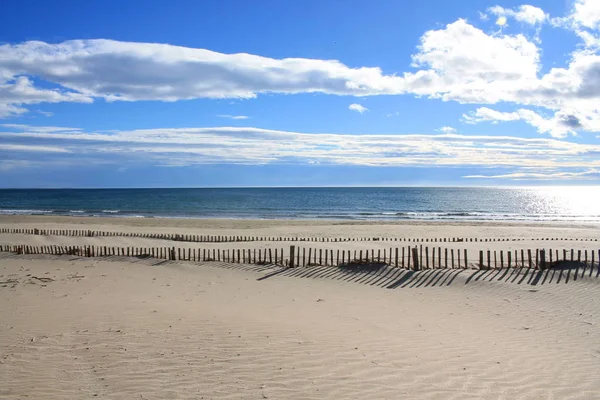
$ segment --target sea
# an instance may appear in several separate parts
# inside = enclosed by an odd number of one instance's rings
[[[499,188],[482,187],[474,188],[429,187],[275,188],[206,188],[130,189],[0,189],[0,214],[17,215],[61,215],[94,217],[185,218],[260,219],[297,219],[320,220],[325,219],[382,221],[393,220],[464,221],[559,221],[600,222],[600,186],[565,187]]]

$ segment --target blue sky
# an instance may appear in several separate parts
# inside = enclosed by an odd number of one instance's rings
[[[539,1],[528,3],[509,1],[385,1],[144,1],[84,1],[3,1],[0,16],[0,187],[131,187],[393,185],[461,185],[599,184],[600,178],[600,3],[596,0]]]

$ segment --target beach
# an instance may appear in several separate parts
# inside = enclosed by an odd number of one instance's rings
[[[597,267],[539,271],[522,268],[482,271],[477,269],[409,271],[392,268],[337,270],[333,267],[283,268],[279,266],[164,260],[134,257],[86,257],[0,253],[0,348],[1,399],[41,398],[180,399],[272,398],[309,399],[335,398],[496,399],[595,398],[600,391],[597,373],[600,363],[599,282]],[[0,216],[0,228],[75,229],[120,232],[269,237],[360,238],[468,238],[511,239],[506,241],[443,243],[435,244],[480,250],[547,247],[598,250],[598,226],[591,224],[521,223],[471,223],[170,219],[148,218],[98,218],[43,216]],[[240,243],[192,243],[137,237],[81,237],[0,233],[0,244],[51,245],[239,247]],[[325,241],[311,242],[310,246],[342,249],[391,247],[394,243],[370,240],[341,242]],[[281,241],[255,241],[242,243],[246,248],[281,246]]]

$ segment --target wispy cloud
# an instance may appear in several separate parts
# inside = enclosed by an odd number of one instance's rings
[[[216,115],[221,118],[225,118],[235,120],[244,120],[249,119],[249,117],[244,115],[237,115],[219,114],[221,115]]]
[[[572,180],[596,180],[600,179],[600,169],[585,169],[587,170],[572,172],[560,172],[556,171],[535,173],[537,172],[518,172],[506,174],[490,175],[471,175],[465,176],[462,178],[473,179],[491,179],[514,180],[545,180],[549,181]]]
[[[65,127],[51,126],[38,126],[23,124],[0,124],[0,127],[8,129],[14,131],[26,131],[32,133],[50,133],[73,132],[80,132],[83,130],[80,128]]]
[[[517,21],[532,25],[544,23],[549,17],[543,10],[537,7],[529,5],[522,5],[515,9],[509,9],[498,6],[490,7],[487,11],[492,14],[504,19],[504,22],[498,25],[505,25],[507,17],[515,18]]]
[[[357,112],[361,114],[369,110],[365,107],[357,103],[352,103],[354,104],[349,105],[348,109],[352,111],[353,111]]]
[[[62,147],[50,146],[29,145],[9,144],[4,144],[0,143],[0,151],[9,151],[13,152],[17,151],[24,152],[40,152],[61,153],[67,153],[70,151]]]
[[[131,163],[177,166],[204,164],[308,164],[381,166],[508,168],[515,173],[544,173],[549,170],[562,171],[575,168],[600,169],[600,145],[584,144],[544,138],[522,138],[507,136],[464,135],[452,133],[433,134],[387,135],[312,133],[303,133],[271,130],[249,127],[173,128],[96,132],[85,132],[73,128],[69,131],[58,127],[26,127],[18,124],[17,128],[0,130],[0,139],[5,146],[30,146],[64,149],[68,154],[54,154],[55,159],[72,161],[77,158],[87,165],[94,160],[105,163],[126,166]],[[7,152],[5,159],[11,159],[12,152]]]

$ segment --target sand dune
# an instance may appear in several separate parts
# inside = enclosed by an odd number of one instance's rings
[[[1,254],[0,259],[0,347],[1,399],[73,399],[77,398],[152,399],[241,398],[245,399],[400,398],[431,399],[592,399],[600,392],[597,372],[600,367],[599,279],[597,270],[583,271],[566,270],[546,271],[536,279],[534,271],[519,270],[507,271],[425,271],[395,276],[386,269],[343,271],[326,267],[286,270],[274,267],[110,258],[105,260]]]

